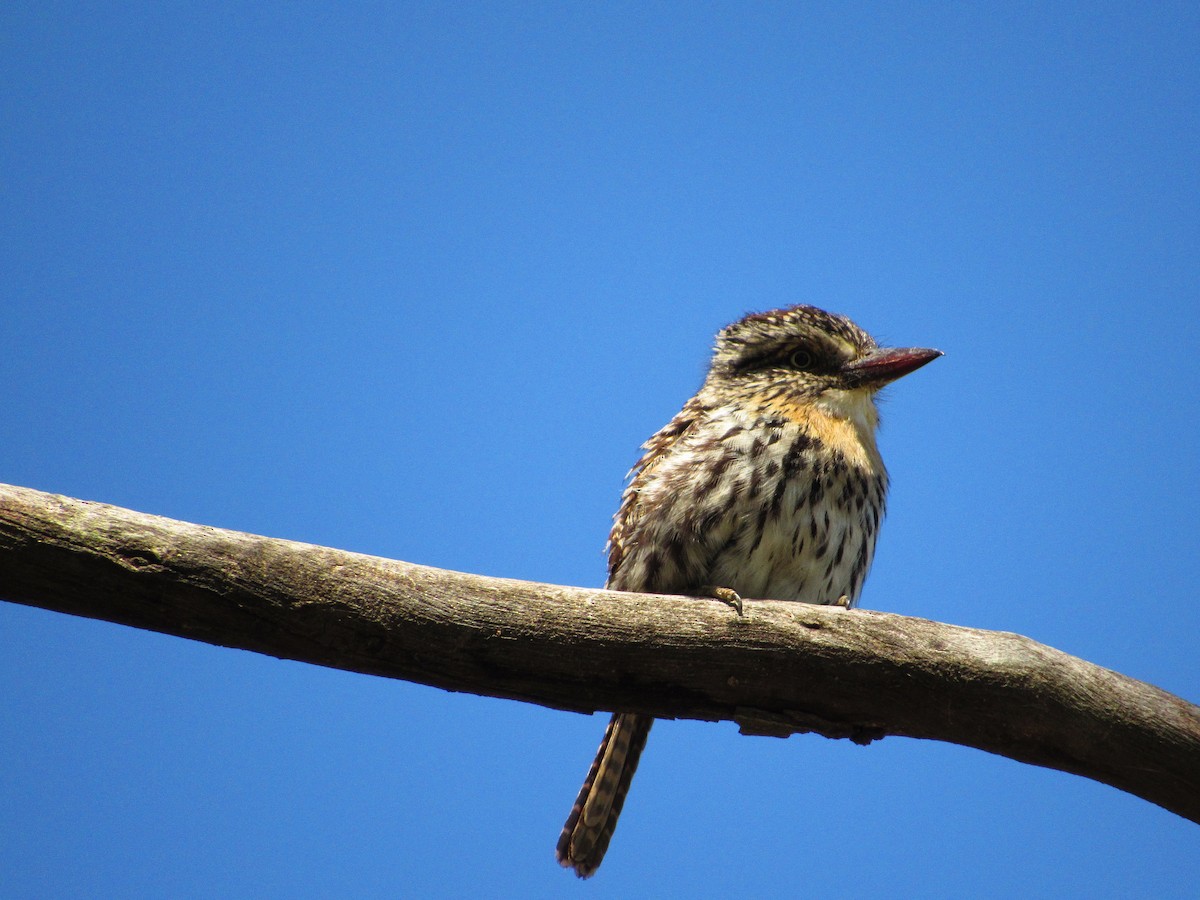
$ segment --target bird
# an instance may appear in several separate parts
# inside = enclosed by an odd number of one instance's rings
[[[858,599],[873,558],[876,539],[885,509],[888,475],[875,441],[879,418],[875,400],[880,388],[944,355],[934,348],[884,348],[848,318],[805,304],[749,314],[718,332],[706,377],[698,391],[667,424],[647,440],[630,474],[608,539],[608,590],[717,598],[741,612],[743,597],[852,607]],[[594,874],[604,858],[654,719],[641,713],[614,713],[555,848],[558,862],[584,879]]]

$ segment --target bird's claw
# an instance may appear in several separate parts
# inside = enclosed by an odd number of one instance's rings
[[[732,607],[737,613],[739,617],[744,615],[742,599],[738,593],[731,588],[715,586],[710,586],[703,589],[703,596],[707,596],[718,600]]]

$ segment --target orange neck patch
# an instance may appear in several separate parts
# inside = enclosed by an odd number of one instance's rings
[[[801,401],[785,395],[764,398],[763,409],[792,421],[831,450],[841,453],[848,462],[872,476],[884,474],[884,465],[876,444],[875,431],[878,425],[878,415],[872,397],[865,391],[839,392],[828,399],[816,401]]]

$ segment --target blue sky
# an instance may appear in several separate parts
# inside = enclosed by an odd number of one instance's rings
[[[714,330],[748,311],[806,302],[846,313],[886,342],[939,346],[947,356],[888,390],[881,443],[895,485],[864,607],[1016,632],[1200,701],[1198,346],[1200,335],[1200,14],[1193,3],[1145,4],[270,4],[8,4],[0,15],[0,256],[6,397],[0,480],[182,519],[484,574],[590,586],[603,583],[606,529],[636,449],[699,385]],[[553,845],[603,728],[603,720],[328,670],[0,603],[0,893],[7,897],[764,896],[1191,896],[1200,873],[1200,827],[1108,787],[959,747],[891,738],[865,749],[816,737],[744,738],[730,724],[659,723],[603,870],[584,885],[553,863]]]

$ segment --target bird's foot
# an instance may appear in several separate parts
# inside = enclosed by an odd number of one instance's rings
[[[843,594],[835,601],[831,605],[845,609],[849,609],[851,605],[851,601],[848,595]]]
[[[732,607],[740,617],[744,615],[742,599],[738,593],[731,588],[716,586],[705,586],[696,592],[697,596],[708,597],[718,600]]]

